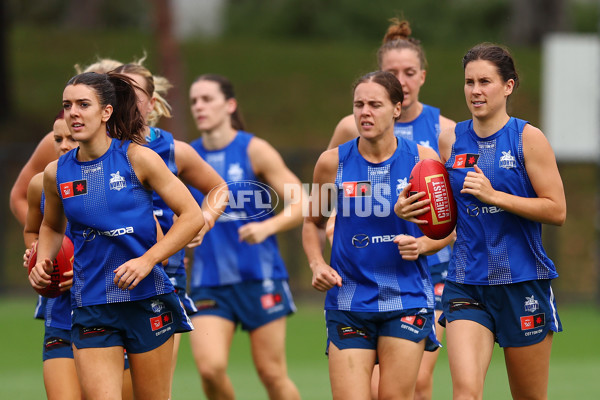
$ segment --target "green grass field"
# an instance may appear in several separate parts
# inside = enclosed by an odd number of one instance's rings
[[[558,308],[565,331],[555,336],[550,372],[549,399],[600,399],[600,352],[596,340],[600,327],[600,309],[590,306],[569,305]],[[0,399],[41,399],[45,397],[42,379],[41,344],[43,333],[42,323],[31,318],[35,297],[0,297],[0,315],[5,315],[5,321],[13,321],[1,331],[2,354],[0,360]],[[327,360],[323,353],[325,335],[322,310],[319,303],[299,301],[297,313],[288,320],[288,359],[289,373],[299,388],[303,399],[319,400],[331,398],[328,380]],[[246,400],[267,399],[266,394],[258,380],[251,361],[247,334],[239,333],[235,338],[232,350],[229,371],[239,399]],[[184,334],[174,382],[173,400],[204,399],[199,380],[189,349],[189,342]],[[502,351],[497,347],[487,377],[484,399],[510,399]],[[446,353],[442,348],[435,375],[434,399],[451,399],[451,384]]]

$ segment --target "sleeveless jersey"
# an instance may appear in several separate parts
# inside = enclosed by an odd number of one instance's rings
[[[439,154],[438,140],[440,132],[440,125],[439,121],[440,113],[440,109],[424,104],[422,111],[415,120],[408,122],[396,122],[394,125],[394,135],[408,140],[413,141],[422,146],[432,148]]]
[[[68,291],[55,298],[49,298],[42,296],[38,296],[38,302],[35,310],[34,317],[40,319],[45,319],[45,326],[67,330],[71,330],[71,296],[70,291]],[[42,213],[44,213],[45,196],[43,189],[41,195],[40,209]],[[69,231],[69,227],[68,224],[65,234],[71,239]]]
[[[439,155],[439,149],[438,142],[440,131],[440,109],[424,104],[422,111],[416,119],[410,122],[396,122],[394,126],[394,134],[398,137],[413,141],[420,145],[434,149]],[[451,253],[451,246],[446,246],[434,254],[426,256],[429,265],[434,265],[449,262]]]
[[[361,156],[357,148],[358,138],[339,146],[339,162],[335,184],[337,191],[337,210],[332,247],[331,265],[342,277],[342,287],[335,286],[326,293],[325,310],[337,310],[367,312],[381,312],[417,308],[434,308],[434,298],[431,281],[425,257],[412,261],[403,260],[393,239],[401,233],[418,237],[423,236],[416,224],[405,221],[395,215],[393,207],[400,192],[407,184],[412,169],[419,159],[417,144],[398,137],[396,152],[387,160],[379,164],[370,163]]]
[[[194,259],[191,277],[191,287],[199,287],[229,285],[247,281],[271,279],[288,279],[288,274],[278,248],[276,237],[271,235],[260,244],[250,244],[239,241],[238,229],[247,223],[258,222],[268,219],[272,213],[270,194],[268,186],[258,181],[253,171],[247,150],[252,134],[239,130],[234,140],[223,149],[212,151],[205,150],[201,138],[191,142],[192,146],[208,164],[214,168],[229,186],[229,202],[224,212],[204,238],[203,243],[194,249]],[[200,205],[204,197],[197,189],[189,188]]]
[[[472,127],[472,120],[460,122],[455,128],[456,140],[452,148],[451,155],[446,164],[457,207],[457,239],[454,246],[447,279],[458,283],[482,285],[508,284],[532,280],[557,278],[558,274],[552,261],[548,258],[542,245],[541,232],[541,224],[505,211],[498,207],[485,204],[470,194],[460,194],[467,171],[472,171],[475,164],[479,166],[495,190],[530,198],[537,197],[528,177],[524,163],[522,133],[527,122],[511,117],[507,124],[497,132],[486,138],[478,137]]]
[[[73,307],[141,300],[160,294],[171,293],[174,289],[160,264],[155,265],[150,273],[132,290],[120,290],[113,282],[115,269],[126,261],[140,256],[156,243],[156,224],[153,217],[152,202],[152,192],[145,189],[139,181],[130,163],[127,153],[130,142],[112,139],[111,145],[105,154],[92,161],[78,161],[76,157],[78,148],[72,150],[59,158],[57,170],[57,188],[62,199],[65,214],[70,223],[70,231],[75,250],[74,273],[74,284],[71,290],[72,302]]]
[[[150,127],[151,136],[145,138],[147,141],[146,146],[154,151],[162,158],[169,169],[174,175],[178,176],[178,170],[175,161],[175,146],[174,139],[171,133],[155,127]],[[167,233],[174,223],[174,213],[156,192],[153,192],[153,205],[154,213],[161,227],[163,234]],[[185,254],[185,249],[182,249],[168,258],[168,263],[164,268],[168,276],[175,274],[185,274],[185,270],[183,261]]]

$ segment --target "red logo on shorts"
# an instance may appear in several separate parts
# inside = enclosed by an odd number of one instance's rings
[[[545,324],[545,314],[543,313],[542,313],[534,315],[520,317],[521,326],[521,330],[527,330],[536,328],[540,326],[544,326]]]
[[[159,316],[150,318],[150,322],[152,331],[155,331],[164,327],[172,323],[172,319],[171,312],[167,312]]]
[[[401,318],[401,321],[408,324],[412,325],[418,328],[418,329],[422,329],[424,327],[426,320],[424,317],[417,315],[413,316],[405,316]]]
[[[262,298],[260,298],[263,309],[267,309],[271,308],[280,303],[281,303],[282,299],[281,295],[276,293],[277,294],[268,293],[270,294],[265,294],[260,297]]]
[[[434,286],[434,294],[437,296],[442,296],[444,288],[444,283],[439,283]]]

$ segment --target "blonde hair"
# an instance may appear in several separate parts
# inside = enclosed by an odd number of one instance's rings
[[[113,59],[105,58],[97,58],[96,62],[91,64],[84,68],[77,64],[73,65],[78,75],[79,74],[86,72],[106,73],[115,69],[123,64],[122,62]]]
[[[143,77],[145,82],[145,87],[142,88],[150,98],[154,99],[154,106],[147,118],[148,125],[155,126],[162,117],[172,118],[171,107],[165,98],[172,85],[165,77],[159,76],[154,76],[143,64],[146,58],[146,53],[142,58],[131,63],[118,66],[115,70],[115,72],[127,74],[134,74]]]

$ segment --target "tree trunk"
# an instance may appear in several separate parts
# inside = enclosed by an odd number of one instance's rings
[[[162,120],[160,124],[162,128],[171,132],[176,139],[183,140],[187,138],[185,121],[187,110],[187,104],[184,97],[185,89],[184,69],[182,64],[180,51],[178,43],[174,36],[173,25],[173,5],[171,0],[155,0],[155,34],[158,45],[158,61],[160,73],[156,73],[165,77],[173,84],[173,88],[169,92],[167,100],[172,107],[173,118]]]
[[[551,32],[562,31],[567,28],[567,5],[565,0],[511,0],[512,17],[510,23],[510,39],[513,44],[524,45],[539,45],[545,34]]]

